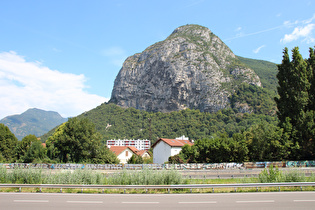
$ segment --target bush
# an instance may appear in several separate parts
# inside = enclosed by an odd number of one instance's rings
[[[142,169],[144,170],[136,171],[130,171],[124,170],[121,172],[110,177],[109,178],[109,183],[113,184],[114,185],[163,185],[178,184],[182,183],[183,180],[181,175],[178,171],[172,170],[158,170]]]
[[[283,179],[283,175],[281,171],[279,171],[278,167],[275,167],[274,169],[273,165],[270,165],[269,169],[264,169],[259,175],[259,180],[261,183],[276,182],[281,182]]]
[[[302,182],[306,181],[306,179],[305,174],[302,173],[296,170],[283,173],[276,166],[274,169],[273,165],[270,165],[269,169],[264,169],[259,175],[259,180],[261,183],[278,182]]]
[[[6,171],[6,182],[10,183],[23,184],[41,184],[42,182],[42,170],[40,169],[30,169],[14,168],[12,172],[8,173]]]
[[[51,173],[45,176],[44,183],[49,184],[82,184],[86,185],[97,184],[104,184],[105,176],[104,176],[100,173],[91,170],[85,169],[81,170],[67,171],[63,171],[58,173]]]

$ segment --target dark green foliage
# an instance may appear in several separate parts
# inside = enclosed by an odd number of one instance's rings
[[[250,109],[253,112],[257,114],[263,114],[274,115],[276,111],[276,105],[273,99],[273,96],[266,91],[266,89],[264,89],[255,85],[251,85],[246,83],[243,83],[235,92],[231,97],[231,107],[237,111],[241,106],[242,105],[247,105]]]
[[[113,104],[102,104],[96,108],[79,116],[79,118],[88,118],[96,125],[96,129],[104,136],[103,140],[114,139],[122,139],[126,138],[131,139],[150,139],[150,128],[151,130],[152,136],[151,140],[154,141],[160,137],[167,138],[175,138],[183,135],[187,136],[191,139],[196,139],[208,138],[216,133],[222,133],[226,132],[231,138],[233,134],[250,128],[254,124],[266,121],[273,124],[277,124],[276,117],[272,116],[243,113],[236,113],[231,109],[221,110],[216,113],[211,113],[201,112],[198,110],[192,110],[188,109],[169,113],[153,112],[148,112],[142,111],[132,108],[125,109]],[[151,124],[149,121],[151,118]]]
[[[312,48],[310,48],[310,56],[308,60],[307,59],[308,67],[308,71],[310,74],[309,78],[310,84],[309,99],[309,109],[311,110],[315,110],[315,50]]]
[[[241,162],[245,161],[248,157],[248,149],[244,139],[243,138],[239,139],[239,136],[235,135],[230,139],[227,135],[221,134],[219,137],[207,139],[198,140],[188,151],[188,155],[184,153],[188,150],[182,150],[180,155],[183,157],[191,156],[191,152],[195,154],[195,160],[189,161],[190,162],[209,163],[232,162]]]
[[[232,137],[229,137],[225,134],[221,134],[217,136],[196,141],[193,146],[185,145],[177,157],[175,156],[170,159],[175,162],[179,156],[183,162],[194,163],[209,163],[232,162],[259,161],[273,161],[286,160],[290,157],[291,151],[296,149],[283,131],[275,125],[265,122],[253,126],[249,129],[240,133],[234,133]]]
[[[106,154],[110,154],[110,151],[101,145],[101,136],[96,130],[94,124],[85,118],[81,119],[75,118],[71,118],[69,121],[63,124],[55,131],[54,135],[49,138],[47,142],[47,153],[50,159],[58,159],[60,162],[72,162],[76,163],[85,162],[90,162],[103,163],[107,161],[112,161],[112,156],[108,158]],[[115,162],[117,161],[113,160]]]
[[[183,159],[179,156],[181,155],[173,155],[175,156],[170,156],[168,160],[168,163],[173,164],[180,164],[184,163]]]
[[[143,162],[144,162],[142,157],[138,155],[133,154],[131,158],[126,162],[129,164],[143,164]]]
[[[15,157],[15,148],[18,142],[17,138],[14,135],[10,130],[8,127],[3,124],[0,123],[0,160],[1,158],[3,162],[8,161],[6,162],[11,162]]]
[[[17,159],[19,163],[20,161],[18,160],[21,160],[23,162],[22,158],[26,153],[30,147],[33,142],[38,141],[37,137],[35,135],[31,135],[31,134],[26,136],[22,139],[23,140],[18,142],[16,148],[15,147],[16,155],[16,159]]]
[[[279,85],[278,90],[279,97],[275,98],[278,109],[279,126],[282,127],[292,141],[299,147],[293,155],[296,159],[309,159],[314,158],[315,143],[314,140],[315,127],[314,120],[314,89],[311,88],[314,87],[314,50],[310,48],[310,57],[308,60],[304,60],[299,52],[298,46],[292,50],[292,60],[290,60],[287,47],[284,50],[282,64],[278,65],[278,69],[279,71],[277,75]]]
[[[295,149],[291,140],[286,138],[286,136],[283,132],[283,130],[274,125],[266,123],[261,123],[256,125],[255,125],[248,131],[244,133],[245,138],[248,145],[249,153],[249,157],[251,161],[263,161],[267,160],[272,161],[287,160],[290,156],[291,150]]]
[[[46,155],[46,153],[45,149],[42,145],[41,141],[37,140],[33,142],[32,142],[29,148],[26,153],[22,158],[24,163],[39,162],[40,162],[45,159]]]
[[[261,81],[262,85],[262,87],[272,95],[275,95],[277,91],[277,80],[276,76],[277,72],[277,65],[274,63],[269,62],[261,60],[257,60],[253,59],[245,58],[238,56],[237,57],[238,59],[247,66],[254,70],[255,72],[259,77]]]

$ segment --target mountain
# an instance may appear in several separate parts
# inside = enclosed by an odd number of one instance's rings
[[[34,108],[32,108],[23,113],[19,115],[14,115],[3,118],[0,122],[1,123],[9,127],[12,133],[20,140],[27,135],[32,134],[36,136],[40,136],[46,133],[52,129],[56,126],[67,121],[67,118],[63,118],[59,113],[52,111],[46,111]]]
[[[254,70],[259,77],[261,81],[262,85],[262,87],[267,89],[268,90],[272,93],[277,94],[277,91],[278,81],[276,77],[277,71],[278,71],[277,64],[270,62],[262,60],[253,59],[237,56],[239,60],[249,67]]]
[[[178,28],[165,40],[149,47],[143,52],[127,58],[115,81],[111,102],[103,104],[78,116],[80,118],[87,118],[95,124],[96,128],[103,136],[103,140],[114,139],[157,139],[158,137],[173,138],[184,135],[192,139],[211,138],[214,134],[227,133],[230,137],[235,133],[247,130],[252,126],[264,122],[277,125],[277,119],[275,113],[276,107],[273,99],[276,93],[277,80],[276,75],[278,66],[274,63],[235,56],[227,46],[207,28],[194,25],[189,25]],[[206,89],[216,88],[215,96],[213,111],[222,107],[227,107],[216,112],[202,112],[198,111],[198,106],[178,111],[167,112],[174,109],[164,109],[161,105],[173,104],[176,109],[179,103],[184,103],[186,98],[193,100],[193,96],[188,94],[196,94],[195,98],[200,97],[198,104],[207,103]],[[40,138],[44,141],[53,134],[54,130],[49,132]],[[216,100],[224,99],[224,106],[216,105]],[[174,95],[166,95],[172,90]],[[184,99],[176,102],[179,96]],[[211,109],[200,109],[202,111],[207,111]],[[209,49],[204,52],[201,48]],[[199,54],[205,55],[200,59]],[[201,93],[205,98],[201,100]],[[213,84],[208,88],[207,84]],[[155,112],[158,110],[166,112]],[[193,90],[185,89],[189,87]]]
[[[261,83],[259,76],[250,68],[245,64],[215,35],[208,28],[197,25],[186,25],[175,29],[171,35],[163,41],[157,43],[150,46],[141,53],[136,54],[127,58],[115,80],[110,102],[125,108],[132,107],[141,110],[159,112],[168,112],[182,110],[187,108],[194,109],[198,109],[203,112],[216,112],[222,109],[231,107],[231,103],[230,98],[241,85],[243,83],[260,87]]]

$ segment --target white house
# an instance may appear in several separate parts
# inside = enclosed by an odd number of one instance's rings
[[[111,151],[115,153],[115,154],[122,164],[126,164],[128,160],[132,157],[133,154],[141,156],[143,158],[150,158],[150,154],[145,150],[138,150],[137,148],[130,146],[111,146],[109,145],[108,147]]]
[[[126,164],[128,160],[132,157],[133,154],[136,154],[137,149],[135,147],[119,146],[108,146],[108,147],[111,151],[115,153],[115,154],[122,164]]]
[[[166,139],[160,138],[156,143],[152,145],[153,151],[153,163],[160,164],[167,162],[169,157],[172,156],[179,154],[179,153],[184,145],[186,144],[191,145],[193,145],[193,143],[186,139],[187,140],[173,139]]]

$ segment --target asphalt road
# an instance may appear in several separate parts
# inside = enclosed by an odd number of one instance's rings
[[[265,193],[242,193],[200,194],[81,194],[51,193],[0,193],[0,209],[3,210],[40,210],[45,210],[56,209],[60,210],[67,209],[83,210],[112,209],[120,209],[124,210],[129,209],[148,209],[152,210],[156,209],[160,210],[173,209],[196,209],[200,210],[205,209],[243,209],[241,210],[251,209],[315,209],[315,192],[267,192]]]

